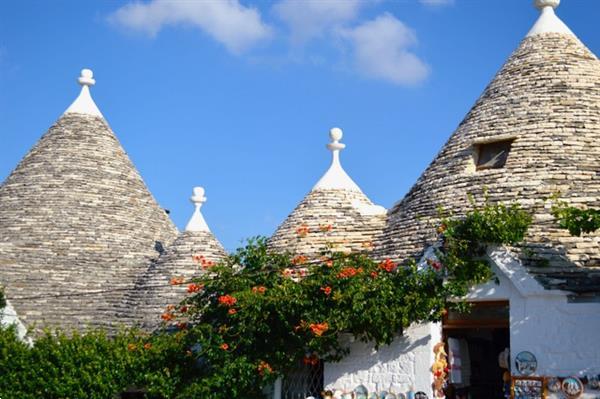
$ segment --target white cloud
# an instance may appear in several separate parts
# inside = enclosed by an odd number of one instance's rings
[[[275,14],[284,22],[288,25],[291,32],[292,41],[296,43],[302,43],[319,36],[336,27],[353,20],[357,17],[361,7],[367,4],[367,0],[282,0],[273,7]]]
[[[417,44],[417,38],[415,32],[389,13],[385,13],[373,20],[364,23],[354,28],[341,30],[340,35],[349,40],[353,46],[355,66],[360,73],[366,76],[380,79],[403,85],[412,85],[422,81],[429,75],[429,67],[416,55],[407,49]]]
[[[454,0],[419,0],[420,3],[427,6],[437,7],[442,6],[450,5],[454,3]]]
[[[152,0],[146,3],[135,2],[125,5],[108,17],[110,21],[122,26],[154,36],[166,25],[174,25],[185,24],[197,27],[225,46],[231,53],[238,54],[244,52],[254,45],[270,37],[272,32],[270,27],[262,21],[260,13],[257,9],[241,5],[238,0],[197,1]]]

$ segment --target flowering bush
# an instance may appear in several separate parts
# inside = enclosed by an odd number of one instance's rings
[[[391,343],[405,328],[414,323],[439,320],[447,308],[462,306],[453,299],[462,297],[472,285],[486,281],[492,277],[491,269],[483,255],[487,244],[514,244],[522,240],[531,219],[518,206],[488,205],[471,211],[462,219],[445,218],[438,229],[441,244],[435,258],[429,260],[429,267],[418,267],[414,260],[401,264],[388,259],[378,263],[363,254],[325,253],[318,260],[269,252],[265,238],[252,239],[223,262],[206,268],[198,256],[199,267],[208,271],[204,276],[188,284],[188,298],[181,304],[168,306],[162,316],[166,331],[149,336],[133,332],[123,333],[111,339],[97,332],[82,336],[46,335],[31,348],[17,341],[12,330],[0,330],[0,396],[26,398],[63,398],[72,397],[109,398],[131,384],[146,388],[150,393],[170,398],[251,399],[263,397],[262,388],[300,363],[317,366],[320,360],[333,362],[341,359],[349,351],[338,338],[343,332],[378,346]],[[310,234],[306,225],[298,229],[298,235]],[[174,278],[170,284],[184,284],[182,279]]]

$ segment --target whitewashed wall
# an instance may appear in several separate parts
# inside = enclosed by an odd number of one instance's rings
[[[374,349],[373,345],[355,341],[350,337],[343,337],[343,342],[348,343],[351,350],[350,354],[338,363],[326,363],[324,369],[324,380],[326,389],[352,389],[361,384],[365,385],[370,392],[376,389],[389,390],[391,386],[392,391],[406,393],[412,386],[417,391],[424,391],[432,398],[431,386],[433,381],[430,368],[434,361],[433,346],[441,341],[441,329],[438,323],[429,323],[410,327],[404,332],[403,336],[396,339],[391,345],[380,347],[378,351]]]
[[[545,290],[536,280],[527,273],[516,258],[509,252],[501,248],[489,251],[488,255],[495,265],[494,270],[500,283],[491,282],[476,287],[467,295],[468,300],[479,301],[506,300],[510,302],[510,334],[511,360],[521,351],[530,351],[536,356],[538,363],[537,376],[580,376],[600,374],[600,303],[568,303],[566,292]],[[372,345],[351,341],[345,336],[346,342],[350,342],[351,354],[339,363],[325,364],[324,377],[326,388],[352,389],[361,383],[370,390],[391,388],[396,392],[407,392],[411,387],[426,392],[431,399],[432,376],[430,369],[433,362],[433,346],[441,340],[441,325],[431,323],[411,327],[391,345],[375,351]],[[600,391],[588,390],[580,399],[600,399]],[[550,395],[549,399],[562,398]]]

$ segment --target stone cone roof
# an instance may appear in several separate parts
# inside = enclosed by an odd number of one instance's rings
[[[330,249],[336,252],[364,252],[372,250],[374,237],[381,232],[385,223],[385,209],[372,203],[369,199],[342,169],[336,152],[345,147],[338,141],[341,137],[341,129],[338,138],[334,139],[335,127],[331,132],[333,142],[328,146],[334,153],[334,159],[330,168],[317,184],[278,228],[269,241],[270,248],[280,252],[288,251],[294,254],[307,256],[311,259],[319,258],[320,254]]]
[[[546,287],[569,289],[575,291],[600,290],[600,278],[592,284],[568,283],[579,279],[574,276],[592,276],[600,265],[600,239],[598,234],[577,238],[571,237],[566,230],[559,229],[550,213],[550,204],[546,199],[559,190],[563,199],[578,207],[600,207],[600,61],[573,34],[537,31],[524,39],[495,77],[436,157],[409,192],[390,212],[384,234],[377,241],[376,255],[401,260],[418,256],[435,238],[435,228],[438,223],[438,205],[460,216],[469,206],[466,193],[472,193],[480,203],[487,188],[490,202],[517,202],[534,214],[534,221],[527,239],[535,254],[523,257],[530,269]],[[505,166],[500,169],[475,170],[474,158],[475,146],[486,141],[504,139],[514,139]]]
[[[226,252],[220,243],[210,231],[184,231],[167,249],[156,262],[152,263],[148,269],[139,277],[134,289],[129,294],[127,301],[131,312],[126,315],[127,320],[145,330],[152,331],[161,325],[161,315],[168,305],[178,305],[186,298],[188,285],[191,279],[199,276],[210,267],[210,262],[218,262],[225,258]],[[184,283],[175,285],[171,283],[172,279],[176,279]]]
[[[68,111],[47,131],[0,187],[0,281],[6,288],[6,293],[21,320],[29,327],[60,327],[67,330],[95,327],[115,328],[116,315],[120,310],[125,293],[132,288],[137,276],[146,270],[150,262],[158,257],[157,248],[170,244],[176,237],[177,231],[165,211],[159,207],[104,118],[95,114]]]

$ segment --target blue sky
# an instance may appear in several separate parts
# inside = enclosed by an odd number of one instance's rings
[[[202,211],[213,231],[229,250],[236,248],[245,237],[271,234],[329,167],[330,155],[325,148],[330,127],[341,126],[347,147],[340,157],[346,170],[373,201],[388,208],[402,198],[471,107],[484,88],[534,23],[539,13],[528,0],[347,0],[205,1],[201,2],[34,1],[0,1],[0,180],[4,180],[30,148],[78,95],[76,80],[82,67],[93,68],[97,84],[92,89],[93,97],[159,203],[170,210],[174,222],[182,229],[193,211],[189,199],[193,185],[204,185],[208,199]],[[596,27],[600,1],[564,0],[556,12],[594,53],[600,54],[600,35]]]

